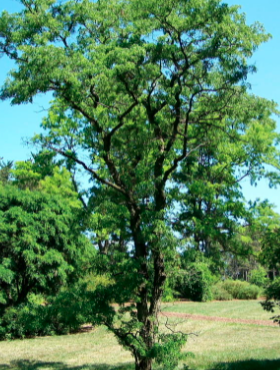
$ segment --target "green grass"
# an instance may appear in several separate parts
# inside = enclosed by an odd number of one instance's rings
[[[274,315],[271,313],[263,310],[260,304],[260,301],[255,300],[249,301],[215,301],[202,303],[200,302],[188,302],[170,303],[166,303],[162,304],[162,311],[175,312],[194,314],[200,315],[213,316],[217,316],[222,317],[240,319],[264,320],[268,320]]]
[[[173,329],[177,329],[186,333],[193,333],[197,335],[190,335],[184,351],[194,353],[194,358],[188,357],[184,363],[180,364],[180,370],[280,370],[280,328],[276,327],[207,321],[187,320],[180,318],[173,318],[168,320]],[[134,370],[133,360],[129,352],[122,348],[112,334],[103,327],[99,327],[92,333],[40,338],[5,342],[0,342],[0,370]],[[167,306],[172,311],[182,311],[182,307],[188,306],[200,308],[199,314],[210,314],[209,310],[210,304],[212,316],[224,316],[225,308],[229,318],[237,308],[241,318],[254,318],[255,313],[248,317],[251,305],[257,302],[234,302],[190,303]],[[239,304],[243,305],[243,312]]]

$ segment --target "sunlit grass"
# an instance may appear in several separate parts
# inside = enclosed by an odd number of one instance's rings
[[[202,303],[200,302],[186,302],[166,303],[162,304],[162,311],[186,313],[201,315],[222,317],[240,319],[263,320],[268,320],[271,318],[272,314],[266,311],[264,311],[259,301],[255,300],[249,301],[242,300],[238,301],[223,301],[219,302],[215,301]]]
[[[187,343],[183,350],[194,354],[194,358],[188,357],[185,362],[180,364],[180,369],[197,370],[280,370],[280,328],[276,327],[206,321],[200,321],[173,317],[167,320],[174,330],[179,330],[185,333],[192,333],[196,335],[190,335]],[[105,327],[100,327],[91,333],[30,339],[7,342],[0,342],[0,370],[113,370],[134,370],[133,360],[129,352],[123,349],[111,333]],[[190,303],[168,306],[169,310],[182,312],[183,307],[187,306],[197,310],[193,313],[202,314],[210,313],[214,316],[237,317],[245,319],[258,319],[257,312],[252,307],[258,302],[234,302]],[[166,319],[162,317],[163,324]]]
[[[266,359],[275,360],[279,359],[278,365],[280,370],[280,330],[278,327],[270,327],[250,325],[226,323],[204,321],[204,322],[188,320],[188,321],[178,326],[182,332],[195,332],[198,336],[191,335],[184,350],[193,352],[196,357],[188,359],[187,363],[192,370],[212,369],[216,369],[220,363],[232,364],[247,360],[264,360]],[[256,370],[258,368],[256,364],[248,369]],[[242,366],[235,369],[243,369]]]

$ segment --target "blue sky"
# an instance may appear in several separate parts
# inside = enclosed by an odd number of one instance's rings
[[[241,10],[246,14],[248,23],[252,23],[257,20],[264,25],[267,31],[274,36],[268,43],[261,45],[259,49],[253,56],[252,61],[257,66],[258,72],[250,76],[249,81],[252,86],[252,92],[257,95],[273,100],[280,104],[280,73],[279,69],[280,49],[280,29],[279,25],[280,5],[280,0],[224,0],[230,5],[241,4]],[[0,157],[4,157],[7,160],[23,160],[28,158],[32,149],[23,145],[23,140],[31,137],[40,130],[39,126],[42,118],[45,114],[51,95],[37,97],[33,104],[27,104],[19,106],[11,106],[8,101],[0,102]],[[280,211],[280,193],[278,189],[270,189],[265,181],[260,182],[256,188],[249,185],[248,181],[243,181],[243,187],[245,198],[253,200],[256,198],[267,199],[276,205],[279,213]],[[0,84],[4,82],[8,72],[13,66],[7,58],[3,57],[0,60]],[[12,12],[19,10],[20,6],[18,0],[1,0],[0,11],[5,10]],[[280,120],[277,118],[279,132],[280,130]]]

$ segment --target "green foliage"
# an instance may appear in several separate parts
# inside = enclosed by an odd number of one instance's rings
[[[0,157],[0,184],[4,185],[6,184],[10,181],[11,175],[11,171],[13,166],[13,162],[11,161],[6,161],[8,162],[3,161]]]
[[[216,279],[209,269],[208,264],[201,262],[192,263],[185,268],[185,270],[181,270],[181,275],[178,279],[178,284],[176,287],[182,298],[187,298],[195,301],[199,301],[204,302],[212,299],[212,295],[211,288]]]
[[[81,325],[90,322],[85,309],[81,304],[86,300],[82,301],[81,296],[77,296],[74,288],[65,293],[59,293],[57,297],[50,299],[47,304],[39,304],[28,302],[23,303],[15,307],[8,307],[2,314],[0,326],[0,339],[12,339],[39,336],[66,334],[77,331]]]
[[[79,209],[81,206],[80,200],[78,199],[78,195],[73,186],[71,179],[71,175],[69,171],[64,167],[61,169],[57,167],[54,167],[52,176],[47,176],[39,182],[39,187],[40,191],[44,193],[63,198],[68,200],[68,204],[75,209]]]
[[[166,282],[165,287],[164,285],[164,290],[162,298],[163,303],[164,302],[173,302],[175,299],[179,294],[175,289],[176,284],[175,283],[177,282],[172,282],[171,279],[167,279]]]
[[[278,277],[272,282],[268,286],[266,289],[266,301],[262,303],[262,305],[264,309],[273,313],[275,312],[275,309],[279,310],[280,308],[280,277]],[[275,315],[271,318],[280,325],[280,315]]]
[[[20,161],[15,163],[15,167],[12,171],[12,174],[14,178],[14,183],[18,188],[23,189],[28,189],[33,190],[37,188],[38,188],[39,182],[42,178],[40,173],[38,173],[34,167],[33,163],[29,160],[27,161]]]
[[[185,357],[179,352],[187,340],[187,335],[180,333],[173,333],[171,334],[159,334],[159,342],[154,344],[153,348],[149,352],[148,356],[154,359],[156,363],[160,365],[160,369],[165,370],[174,370],[178,364],[180,360]]]
[[[106,317],[107,322],[109,323],[114,314],[114,310],[109,304],[111,301],[111,295],[109,294],[109,290],[112,285],[112,282],[108,281],[107,277],[101,276],[87,277],[74,284],[62,289],[55,297],[49,297],[46,309],[46,321],[49,326],[51,326],[56,334],[63,334],[76,331],[80,329],[81,325],[88,323],[95,325],[99,325],[104,323]]]
[[[270,299],[280,299],[280,277],[278,277],[269,284],[266,290],[267,298]]]
[[[223,287],[223,283],[218,283],[214,285],[213,285],[211,289],[213,298],[215,300],[225,301],[232,300],[233,298],[233,296]]]
[[[238,299],[257,299],[260,295],[262,291],[258,286],[254,285],[246,285],[244,284],[241,288],[241,289],[238,295],[237,296]]]
[[[28,294],[32,292],[36,293],[55,294],[65,284],[79,274],[78,268],[82,261],[93,255],[95,251],[89,243],[88,239],[82,234],[81,226],[76,222],[77,210],[67,203],[67,198],[63,200],[60,196],[47,195],[37,191],[20,190],[10,184],[0,188],[1,193],[0,204],[0,285],[6,305],[23,303],[27,298]]]
[[[262,238],[262,250],[260,254],[259,258],[261,262],[262,263],[270,268],[274,268],[279,269],[280,265],[279,254],[280,256],[280,232],[279,223],[278,226],[273,229],[267,228]]]
[[[27,301],[16,306],[6,308],[1,310],[2,312],[0,324],[0,339],[11,339],[38,336],[51,335],[57,335],[71,333],[78,331],[83,324],[90,323],[94,325],[100,325],[106,320],[109,324],[112,320],[114,315],[114,310],[110,305],[111,299],[110,288],[114,282],[109,280],[107,276],[88,275],[74,284],[61,288],[59,292],[55,295],[47,297],[40,295],[30,294]]]
[[[32,303],[27,303],[18,305],[17,307],[10,307],[5,310],[1,316],[0,325],[0,340],[9,339],[22,338],[39,335],[50,335],[54,334],[53,327],[47,324],[46,317],[46,307]]]
[[[231,280],[229,279],[222,282],[218,283],[213,290],[214,298],[215,299],[225,300],[222,297],[226,300],[233,299],[257,299],[262,291],[258,286],[248,283],[244,281],[236,280]],[[217,294],[217,297],[221,297],[220,298],[215,298],[215,294]]]
[[[263,267],[259,266],[259,267],[260,268],[251,270],[249,274],[249,282],[260,287],[264,287],[268,284],[269,280],[267,277],[267,273],[265,269]]]

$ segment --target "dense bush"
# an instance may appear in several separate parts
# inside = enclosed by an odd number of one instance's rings
[[[249,274],[249,282],[260,287],[264,287],[268,284],[269,280],[267,277],[267,273],[265,269],[263,267],[259,267],[258,269],[251,270]]]
[[[225,289],[223,287],[223,283],[219,283],[212,286],[212,295],[214,300],[219,300],[223,301],[232,300],[233,298],[231,294]]]
[[[82,324],[88,322],[88,318],[83,309],[79,311],[78,309],[81,304],[81,299],[71,300],[71,298],[74,298],[72,293],[68,292],[54,300],[53,304],[43,305],[38,305],[30,302],[14,307],[10,307],[5,310],[0,320],[0,340],[50,335],[59,334],[66,334],[78,330]]]
[[[46,301],[40,296],[32,295],[28,297],[28,301],[19,305],[0,309],[0,340],[20,338],[58,334],[65,334],[76,331],[80,328],[82,324],[89,323],[96,325],[103,323],[105,314],[108,321],[113,317],[113,309],[109,303],[109,292],[112,281],[105,276],[87,275],[84,279],[69,287],[61,289],[59,293],[54,297],[49,297]]]
[[[47,324],[46,315],[46,307],[35,304],[29,303],[21,304],[16,307],[10,307],[5,310],[0,320],[0,339],[8,339],[21,338],[39,335],[50,335],[54,333],[53,327]]]
[[[219,300],[242,299],[247,299],[245,300],[253,299],[257,299],[261,292],[261,288],[257,286],[244,281],[236,280],[231,280],[229,279],[219,283],[212,287],[213,298]]]
[[[211,287],[215,281],[215,277],[209,269],[207,264],[203,262],[194,262],[189,265],[185,270],[182,270],[177,284],[176,289],[180,294],[181,298],[186,298],[190,299],[194,301],[207,301],[212,299]]]
[[[243,283],[240,290],[237,295],[237,299],[244,299],[248,300],[253,299],[257,299],[260,294],[262,290],[257,286],[252,284],[249,284],[245,282],[243,282]]]

